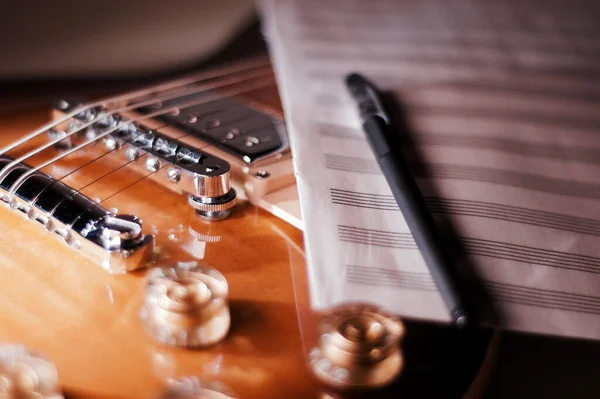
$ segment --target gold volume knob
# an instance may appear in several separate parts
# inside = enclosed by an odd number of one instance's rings
[[[224,338],[230,328],[230,317],[227,299],[228,291],[228,285],[223,275],[213,268],[198,265],[196,262],[180,263],[174,266],[153,268],[148,272],[144,303],[140,315],[148,334],[164,344],[187,347],[205,347],[216,343]]]
[[[399,343],[404,334],[404,326],[398,319],[386,313],[377,307],[364,304],[344,304],[333,309],[322,317],[319,327],[320,338],[318,346],[312,349],[309,354],[311,369],[316,377],[327,386],[338,389],[363,389],[383,387],[391,382],[399,375],[403,365],[403,360],[399,347]]]
[[[217,383],[206,384],[202,383],[195,377],[182,377],[182,378],[170,380],[167,390],[158,399],[234,399],[235,397],[228,388],[221,384]]]
[[[0,398],[15,399],[62,399],[64,398],[60,391],[57,371],[53,364],[44,358],[39,354],[28,351],[23,345],[2,345],[0,348]]]

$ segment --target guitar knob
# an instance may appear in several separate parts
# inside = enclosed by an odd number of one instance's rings
[[[194,348],[213,345],[222,340],[226,335],[230,326],[230,316],[227,298],[228,294],[228,285],[223,275],[214,268],[199,265],[195,262],[181,262],[174,266],[152,268],[148,273],[144,302],[140,315],[146,330],[148,334],[162,343],[169,345]]]
[[[2,345],[0,348],[0,398],[19,399],[37,398],[42,399],[65,399],[60,392],[57,371],[54,365],[39,354],[28,351],[23,345]]]
[[[317,379],[326,385],[335,389],[367,389],[383,387],[393,381],[401,372],[403,365],[403,359],[399,347],[399,343],[404,334],[404,326],[398,319],[386,313],[378,307],[364,304],[346,304],[334,308],[322,317],[319,327],[320,336],[318,346],[312,349],[309,354],[311,370]]]
[[[167,389],[158,399],[233,399],[237,397],[232,394],[228,388],[221,384],[216,383],[208,384],[201,383],[196,377],[185,377],[171,380]]]

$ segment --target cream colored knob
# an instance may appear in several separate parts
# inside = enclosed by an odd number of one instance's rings
[[[403,366],[403,359],[399,347],[399,343],[404,334],[404,326],[398,319],[374,306],[363,304],[346,304],[333,309],[323,316],[319,326],[320,336],[318,346],[312,349],[309,355],[311,369],[316,377],[327,386],[338,389],[363,389],[383,387],[393,381],[399,374]]]
[[[152,337],[165,344],[186,347],[202,347],[212,345],[222,340],[226,335],[230,326],[230,316],[227,298],[228,294],[228,285],[223,275],[213,268],[198,265],[195,261],[186,263],[181,262],[176,265],[167,267],[153,268],[148,273],[144,304],[140,314],[146,330]]]
[[[228,388],[221,384],[217,383],[206,384],[202,383],[195,377],[185,377],[177,379],[171,380],[165,393],[158,398],[161,399],[232,399],[237,398],[230,391]]]
[[[0,348],[0,398],[13,399],[62,399],[64,398],[60,391],[57,371],[53,364],[44,358],[39,354],[28,351],[23,345],[2,345]]]

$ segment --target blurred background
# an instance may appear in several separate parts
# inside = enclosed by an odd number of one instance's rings
[[[61,0],[49,2],[8,0],[0,2],[0,114],[26,107],[40,107],[61,96],[98,96],[128,89],[221,62],[266,51],[253,1],[249,0],[236,0],[120,1],[116,0],[92,1]]]

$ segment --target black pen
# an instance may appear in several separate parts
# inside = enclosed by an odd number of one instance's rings
[[[440,235],[417,185],[407,167],[400,150],[401,144],[400,133],[394,126],[382,103],[381,95],[375,86],[360,74],[349,74],[345,81],[352,97],[357,102],[363,127],[370,145],[405,220],[437,286],[450,312],[452,318],[457,326],[466,326],[470,320],[465,308],[466,304],[457,286],[459,279],[452,258],[445,249]]]

